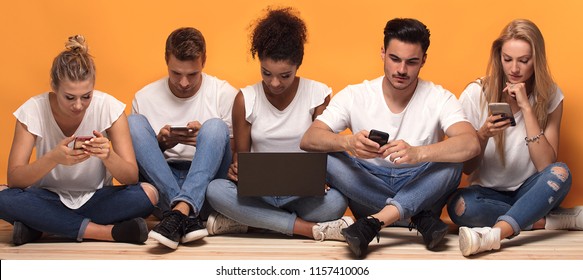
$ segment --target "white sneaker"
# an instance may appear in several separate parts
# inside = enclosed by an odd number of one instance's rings
[[[477,228],[459,227],[459,246],[463,256],[467,256],[478,253],[491,250],[496,250],[500,248],[500,229],[498,228],[483,227],[483,228],[475,227]]]
[[[550,229],[579,230],[583,230],[583,206],[578,206],[573,208],[559,208],[550,212],[546,217],[545,229]]]
[[[345,216],[340,219],[332,221],[318,223],[312,227],[312,231],[314,239],[319,241],[330,240],[334,240],[345,241],[345,237],[341,234],[341,230],[353,224],[354,222],[352,218],[347,216]]]
[[[248,226],[239,223],[217,212],[213,212],[208,218],[206,225],[207,230],[209,235],[231,234],[235,234],[246,233],[248,230]]]

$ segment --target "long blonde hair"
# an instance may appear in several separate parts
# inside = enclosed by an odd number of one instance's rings
[[[484,102],[481,103],[485,107],[487,103],[502,102],[504,97],[502,91],[506,85],[506,79],[501,60],[501,50],[504,43],[512,39],[522,40],[530,44],[532,51],[534,66],[534,72],[527,82],[532,85],[532,94],[535,100],[534,109],[539,125],[543,130],[546,126],[548,114],[547,108],[548,103],[556,91],[556,85],[551,76],[547,61],[544,40],[542,33],[534,23],[526,19],[516,19],[509,23],[502,31],[499,36],[492,44],[489,62],[487,67],[486,76],[482,81],[482,87],[484,95]],[[496,150],[504,164],[505,160],[504,151],[504,133],[494,136],[496,146]]]
[[[88,52],[88,48],[85,39],[82,35],[75,35],[68,38],[68,40],[65,44],[66,49],[59,54],[53,61],[51,69],[51,87],[55,90],[59,89],[60,82],[66,79],[70,81],[85,81],[89,79],[95,81],[95,67],[94,62],[91,56]]]

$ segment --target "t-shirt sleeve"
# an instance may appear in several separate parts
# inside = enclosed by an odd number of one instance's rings
[[[328,96],[332,93],[332,89],[326,85],[322,83],[318,82],[314,82],[314,85],[311,87],[310,92],[311,96],[310,109],[310,113],[313,114],[315,108],[323,104],[327,96]]]
[[[108,94],[104,94],[103,101],[103,105],[100,116],[101,121],[99,122],[101,126],[98,131],[104,131],[112,126],[113,123],[118,120],[121,115],[125,113],[125,109],[126,105],[114,97]]]
[[[49,119],[44,117],[43,116],[42,103],[41,105],[39,98],[30,98],[13,113],[17,120],[26,126],[28,131],[34,135],[42,137],[43,133],[43,129],[45,126],[44,121]]]
[[[350,114],[352,102],[352,94],[349,86],[338,93],[331,99],[330,103],[321,115],[319,115],[316,119],[321,121],[325,123],[333,132],[338,133],[348,128],[348,124],[350,123]]]
[[[227,125],[229,129],[229,134],[231,138],[233,137],[232,122],[232,112],[234,100],[237,93],[237,90],[226,81],[219,86],[218,91],[218,95],[219,113],[221,118]]]
[[[564,98],[564,95],[561,89],[557,86],[556,87],[556,91],[549,103],[548,105],[548,109],[547,110],[549,114],[553,112],[559,105]]]
[[[139,109],[138,102],[136,98],[135,97],[132,101],[132,105],[131,112],[133,114],[139,114]]]
[[[458,99],[452,94],[450,97],[448,97],[444,105],[442,112],[440,116],[440,121],[442,129],[445,133],[450,126],[459,122],[467,122],[467,120]]]
[[[472,82],[466,87],[460,96],[460,102],[467,119],[472,125],[475,129],[479,129],[482,125],[482,119],[486,116],[483,114],[487,114],[487,109],[485,113],[484,110],[486,108],[481,108],[482,88],[480,84],[476,82]]]

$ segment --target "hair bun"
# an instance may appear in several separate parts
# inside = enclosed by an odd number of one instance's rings
[[[82,53],[86,53],[88,52],[88,48],[85,39],[82,35],[76,35],[69,37],[68,40],[65,45],[66,49],[72,51]]]

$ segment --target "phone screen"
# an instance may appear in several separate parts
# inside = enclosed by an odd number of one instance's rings
[[[385,132],[373,129],[369,132],[369,136],[368,138],[376,142],[381,146],[387,144],[389,136],[389,134]]]
[[[170,129],[171,133],[179,132],[191,134],[195,131],[191,128],[189,128],[185,126],[171,126]]]
[[[504,116],[497,121],[503,121],[509,119],[510,119],[510,125],[515,127],[516,123],[509,104],[507,103],[490,103],[489,106],[490,112],[491,110],[492,115],[500,115]]]
[[[92,136],[79,136],[77,137],[76,137],[73,145],[73,149],[83,149],[82,145],[83,145],[85,141],[91,140],[94,137]]]

